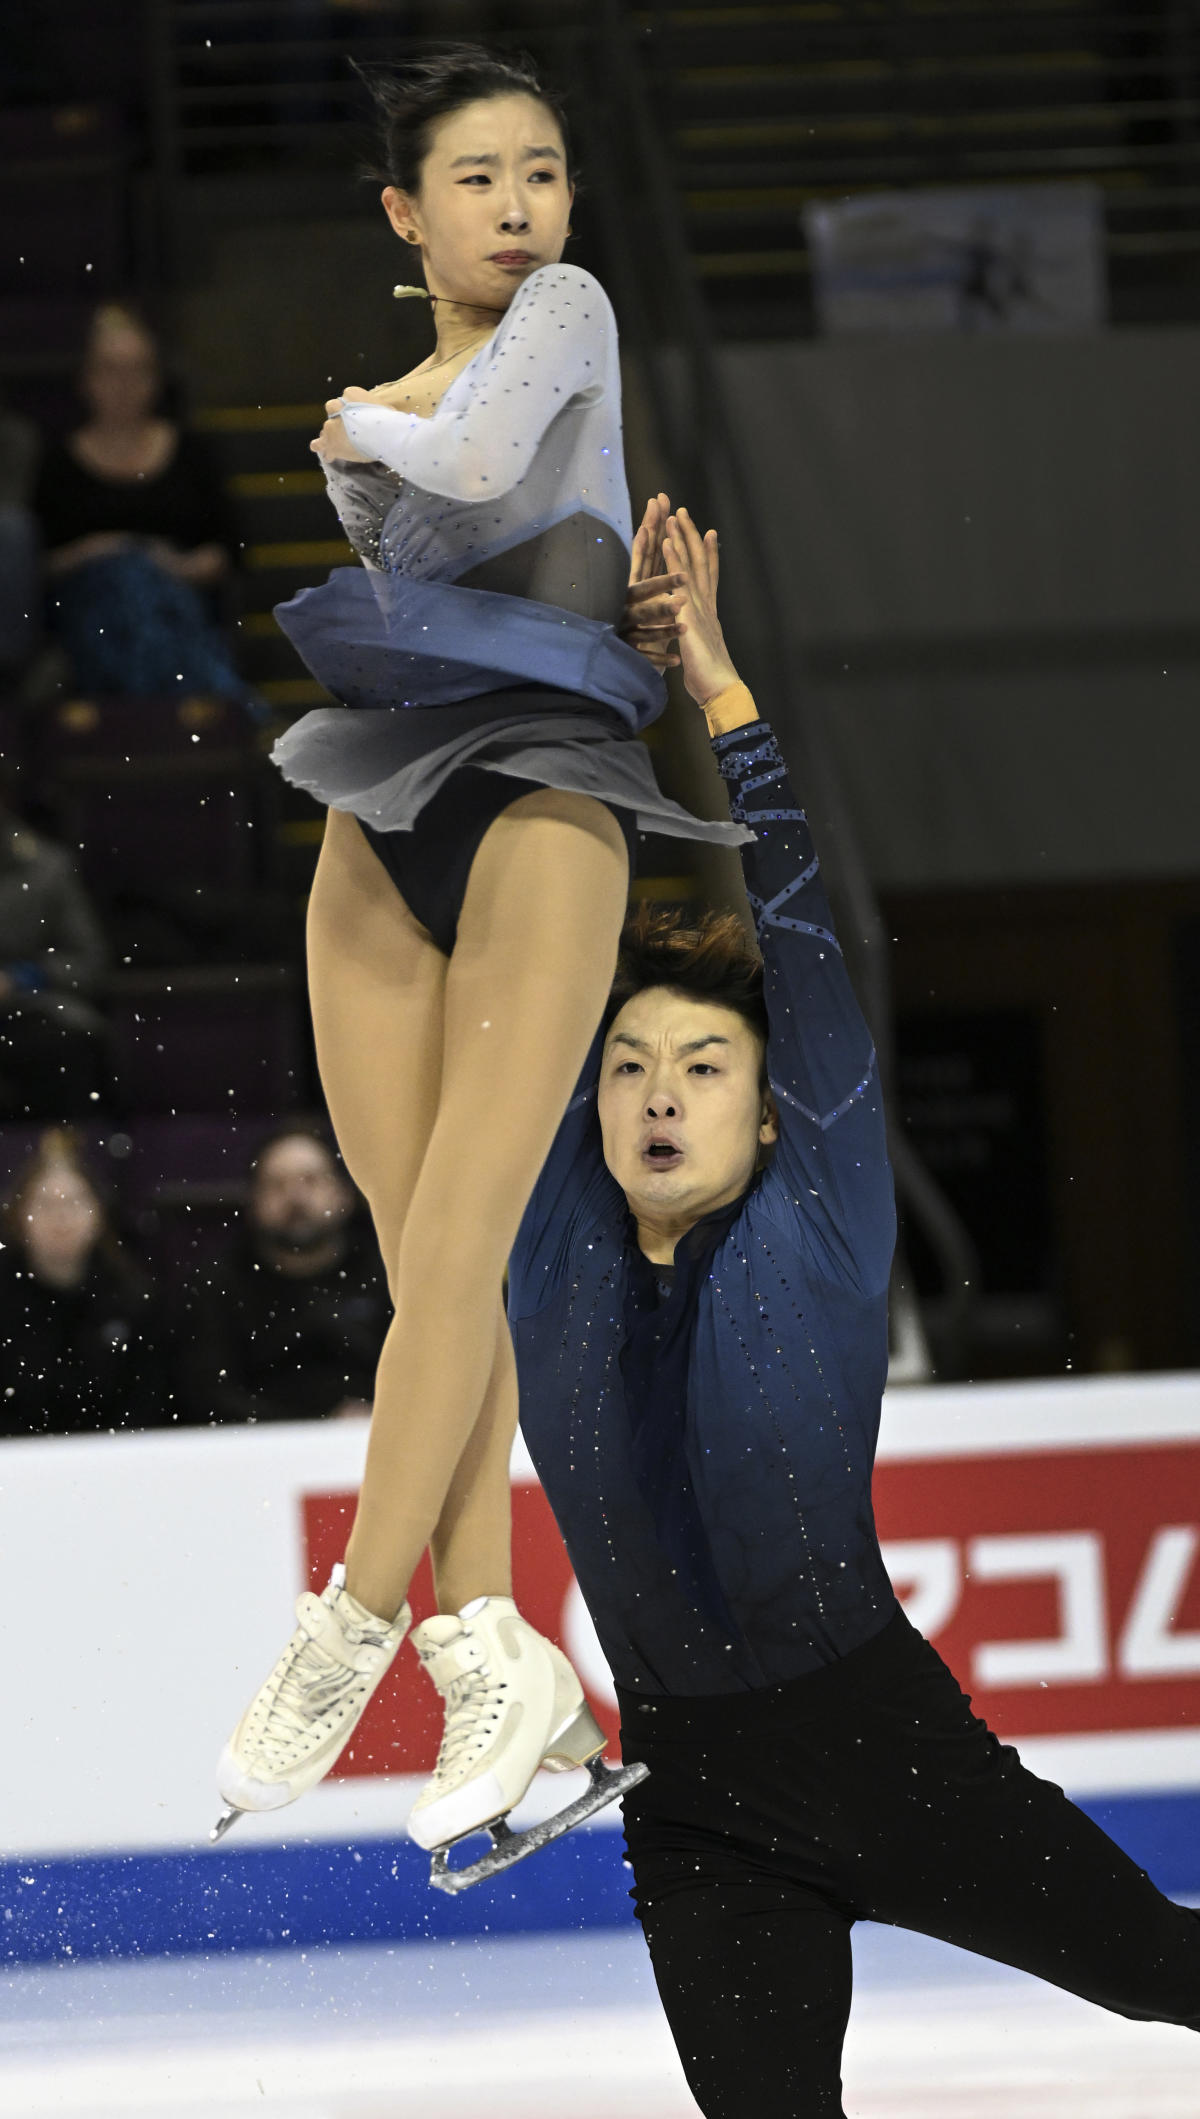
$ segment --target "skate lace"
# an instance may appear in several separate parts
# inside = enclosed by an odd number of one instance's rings
[[[438,1781],[455,1777],[466,1761],[487,1746],[503,1711],[506,1682],[496,1678],[486,1667],[465,1673],[451,1681],[446,1691],[447,1711],[445,1726],[434,1770],[434,1778]]]
[[[357,1684],[366,1684],[367,1678],[324,1651],[317,1643],[309,1641],[296,1655],[289,1670],[283,1675],[269,1708],[258,1741],[266,1748],[286,1748],[298,1737],[303,1737]]]

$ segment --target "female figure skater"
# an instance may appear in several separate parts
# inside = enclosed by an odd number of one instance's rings
[[[744,828],[701,823],[663,797],[635,732],[662,710],[662,675],[616,633],[630,569],[630,518],[622,455],[617,341],[609,302],[590,275],[560,263],[573,195],[565,119],[530,67],[462,46],[403,75],[370,82],[384,119],[388,221],[419,254],[438,329],[435,354],[400,382],[334,399],[316,448],[344,528],[365,562],[281,608],[282,625],[341,706],[308,714],[275,749],[285,775],[331,805],[309,911],[309,982],[321,1078],[346,1165],[370,1203],[396,1309],[378,1372],[365,1476],[346,1556],[323,1595],[300,1598],[297,1630],[222,1753],[217,1780],[231,1817],[291,1802],[332,1767],[411,1624],[406,1590],[422,1552],[431,1547],[439,1609],[417,1644],[449,1711],[437,1768],[409,1823],[420,1844],[437,1847],[507,1812],[543,1763],[567,1768],[599,1754],[603,1742],[570,1664],[520,1617],[511,1599],[508,1462],[518,1409],[513,1352],[500,1294],[507,1255],[599,1019],[614,969],[635,827],[740,844]]]

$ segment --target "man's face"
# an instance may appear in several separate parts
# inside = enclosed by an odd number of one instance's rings
[[[628,1000],[612,1024],[604,1047],[598,1101],[605,1160],[640,1222],[681,1230],[740,1195],[751,1182],[762,1146],[777,1139],[777,1122],[771,1101],[761,1082],[762,1042],[739,1012],[662,987],[651,987]]]
[[[318,1141],[295,1136],[274,1143],[259,1161],[251,1193],[251,1220],[256,1231],[277,1246],[300,1252],[319,1246],[342,1228],[352,1208],[352,1193],[330,1155]]]

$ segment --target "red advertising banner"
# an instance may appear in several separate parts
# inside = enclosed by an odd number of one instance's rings
[[[1002,1734],[1029,1736],[1200,1727],[1200,1443],[1184,1444],[881,1463],[875,1481],[876,1517],[891,1576],[914,1622],[931,1638],[992,1726]]]

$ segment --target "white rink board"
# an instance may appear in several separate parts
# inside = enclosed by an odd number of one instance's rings
[[[7,1740],[0,1755],[0,1852],[12,1856],[197,1847],[212,1822],[214,1754],[287,1636],[293,1599],[302,1583],[301,1497],[356,1486],[366,1445],[363,1422],[329,1422],[255,1428],[4,1443],[0,1459],[0,1541],[5,1585],[2,1649],[9,1707]],[[881,1457],[885,1461],[1200,1438],[1200,1376],[898,1391],[886,1404]],[[1164,1731],[1167,1741],[1139,1737],[1040,1739],[1021,1746],[1024,1757],[1077,1791],[1200,1786],[1200,1736]],[[324,1783],[304,1801],[304,1839],[345,1841],[400,1833],[412,1789],[403,1779]],[[257,1844],[296,1836],[287,1814],[255,1821]],[[518,1453],[513,1476],[531,1479],[529,1463]]]

